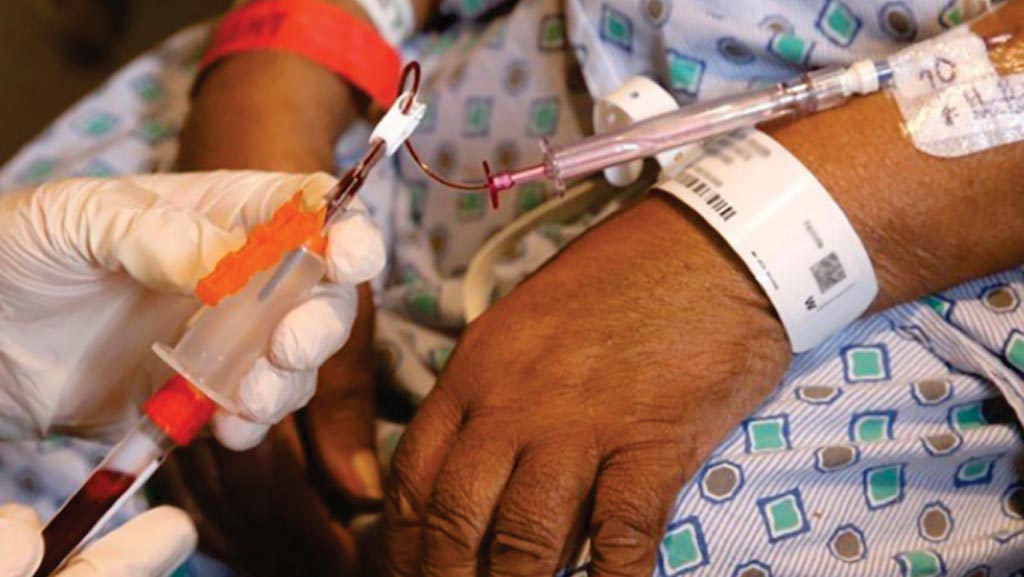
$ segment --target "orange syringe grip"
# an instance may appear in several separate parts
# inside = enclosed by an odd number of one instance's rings
[[[326,211],[323,207],[314,211],[305,210],[302,204],[303,192],[299,191],[291,199],[280,206],[269,221],[253,228],[241,248],[223,257],[211,272],[201,279],[196,285],[195,294],[206,306],[215,306],[223,299],[240,291],[253,276],[276,265],[287,254],[304,245],[317,254],[323,255],[327,243],[322,233]]]

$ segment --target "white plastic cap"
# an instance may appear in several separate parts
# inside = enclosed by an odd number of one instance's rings
[[[857,62],[847,68],[843,78],[843,87],[845,95],[859,94],[863,95],[872,93],[878,90],[880,86],[877,67],[873,61],[869,59],[865,59]]]

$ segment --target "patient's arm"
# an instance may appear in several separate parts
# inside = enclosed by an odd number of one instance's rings
[[[366,98],[335,74],[301,57],[285,53],[261,51],[231,56],[216,64],[197,87],[191,115],[183,134],[179,164],[185,169],[249,168],[296,171],[333,170],[333,148],[338,138],[366,108]],[[419,27],[435,9],[436,0],[412,0]],[[368,22],[368,17],[355,0],[329,0],[348,12]]]
[[[317,492],[323,487],[311,485],[300,437],[313,442],[313,455],[329,479],[326,495],[333,498],[339,493],[349,505],[365,506],[381,499],[373,448],[372,334],[373,318],[372,295],[367,285],[360,290],[360,313],[346,348],[322,368],[318,394],[305,411],[306,435],[300,435],[292,418],[274,429],[260,448],[236,455],[213,445],[195,444],[177,458],[182,467],[168,467],[167,477],[179,480],[179,494],[202,520],[203,546],[227,559],[244,563],[254,575],[278,574],[341,574],[352,560],[352,541]],[[179,165],[182,170],[231,168],[305,172],[334,170],[333,150],[336,140],[365,107],[365,99],[333,73],[299,57],[283,53],[259,52],[227,57],[212,68],[197,87],[190,116],[182,136]],[[277,488],[293,497],[267,500],[263,492],[248,490],[264,482],[286,484]],[[432,8],[432,0],[414,0],[420,24]],[[342,7],[365,20],[365,15],[353,0],[333,0]],[[290,539],[281,538],[282,528],[289,528]]]
[[[540,575],[554,572],[585,528],[593,539],[593,576],[649,575],[668,506],[684,481],[693,475],[715,445],[776,387],[791,358],[785,335],[765,296],[736,256],[702,221],[672,199],[655,194],[584,236],[471,325],[404,438],[394,460],[385,505],[391,551],[400,575],[474,576],[481,555],[489,555],[489,575]],[[805,163],[844,209],[872,258],[881,286],[875,310],[1024,262],[1024,142],[945,161],[918,152],[901,132],[899,112],[889,95],[879,94],[774,130],[774,136]],[[1020,34],[1024,24],[1024,2],[1011,3],[975,27]]]

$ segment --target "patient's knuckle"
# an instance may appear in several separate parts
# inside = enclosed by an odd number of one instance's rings
[[[494,534],[490,548],[492,558],[497,561],[506,558],[527,557],[547,561],[556,559],[560,551],[560,543],[554,530],[550,525],[552,521],[540,515],[532,515],[520,508],[509,510],[502,510],[495,523]]]
[[[427,557],[423,561],[420,566],[420,570],[419,575],[422,577],[447,577],[450,575],[451,567],[450,563],[443,563]]]
[[[594,545],[607,553],[616,552],[632,552],[644,550],[652,547],[658,537],[659,527],[648,518],[632,514],[616,514],[597,521],[593,529]]]
[[[391,577],[420,577],[415,566],[400,565],[391,560],[388,566],[388,570],[387,574]]]
[[[614,516],[601,521],[594,527],[592,558],[594,571],[599,575],[613,577],[649,574],[653,565],[655,547],[659,530],[653,524],[632,516]]]
[[[447,550],[466,554],[475,553],[477,539],[474,537],[483,531],[477,528],[478,523],[461,507],[447,500],[433,499],[427,506],[425,523],[426,535],[426,540],[425,544],[428,550],[443,547]]]
[[[476,563],[475,557],[463,558],[454,558],[437,554],[425,556],[420,564],[420,573],[421,577],[450,577],[454,569],[462,569],[473,568]]]

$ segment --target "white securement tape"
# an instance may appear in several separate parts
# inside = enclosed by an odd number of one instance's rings
[[[703,156],[654,187],[672,195],[694,210],[722,236],[747,266],[774,306],[795,352],[808,351],[860,316],[872,302],[878,291],[877,281],[866,250],[841,209],[809,170],[773,138],[751,129],[705,142]]]
[[[388,43],[397,48],[407,39],[412,36],[415,29],[415,13],[411,0],[354,0],[361,6],[380,33]]]
[[[891,57],[889,61],[893,73],[894,95],[902,114],[907,134],[919,150],[936,157],[958,157],[1024,139],[1024,74],[999,75],[989,59],[985,41],[971,32],[966,26],[961,26],[930,40],[913,45]]]
[[[415,130],[423,118],[426,111],[426,105],[418,101],[411,92],[406,92],[397,98],[393,105],[375,127],[369,139],[371,143],[376,140],[381,140],[385,142],[388,157],[393,155]],[[402,112],[404,108],[411,98],[412,104],[408,112]]]
[[[621,129],[640,121],[679,109],[676,100],[656,82],[644,76],[635,76],[606,96],[597,100],[593,113],[595,133],[601,134]],[[610,184],[621,187],[630,185],[638,179],[643,169],[643,160],[635,160],[630,162],[604,169],[604,175]],[[684,164],[694,159],[701,152],[698,145],[686,145],[661,152],[655,158],[663,168],[676,164]]]

